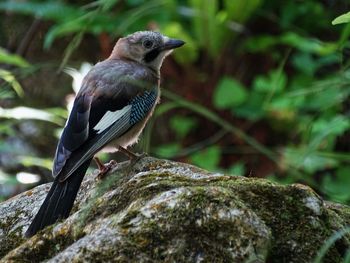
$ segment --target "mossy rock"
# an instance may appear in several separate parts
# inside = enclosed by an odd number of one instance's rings
[[[4,262],[210,262],[312,262],[325,241],[335,232],[340,230],[350,224],[350,209],[345,206],[324,201],[310,188],[299,184],[286,186],[276,184],[263,179],[249,178],[211,173],[193,166],[186,164],[146,157],[131,166],[124,162],[113,169],[104,180],[96,180],[96,174],[86,175],[70,217],[45,229],[28,240],[22,236],[38,209],[48,191],[50,184],[40,186],[19,195],[0,204],[0,256]],[[324,257],[324,262],[342,262],[346,250],[349,246],[349,235],[345,235],[334,244]]]

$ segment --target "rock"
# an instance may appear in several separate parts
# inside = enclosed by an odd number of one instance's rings
[[[350,223],[350,207],[323,201],[311,188],[299,184],[284,186],[262,179],[214,174],[187,164],[145,157],[132,166],[123,163],[116,167],[104,180],[98,181],[95,174],[86,176],[73,209],[69,218],[45,229],[30,239],[24,239],[23,234],[37,211],[49,189],[50,184],[42,185],[30,190],[0,204],[0,256],[3,262],[100,262],[289,262],[312,262],[323,244],[333,233],[340,230]],[[331,248],[324,257],[324,262],[340,262],[350,243],[349,235],[344,235]]]

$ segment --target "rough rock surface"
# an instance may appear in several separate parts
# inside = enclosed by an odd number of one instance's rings
[[[51,226],[29,239],[22,237],[49,189],[50,184],[42,185],[30,190],[0,204],[0,256],[2,262],[202,262],[312,262],[323,243],[335,232],[350,224],[350,209],[345,206],[324,202],[311,188],[301,185],[282,186],[262,179],[216,174],[185,164],[145,157],[132,166],[123,163],[116,167],[104,180],[98,181],[95,174],[86,176],[71,215],[68,219]],[[346,250],[349,246],[349,236],[345,235],[335,243],[324,257],[324,262],[341,262]]]

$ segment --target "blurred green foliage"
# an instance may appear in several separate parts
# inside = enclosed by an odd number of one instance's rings
[[[173,61],[164,65],[164,99],[144,136],[145,145],[150,147],[150,153],[162,157],[188,161],[207,169],[240,175],[268,177],[272,180],[289,183],[300,182],[310,184],[321,194],[330,199],[350,204],[350,194],[347,188],[350,182],[350,106],[349,102],[350,86],[349,54],[350,16],[346,9],[346,1],[302,1],[286,0],[282,5],[280,1],[246,0],[162,0],[158,1],[134,0],[102,0],[77,2],[66,0],[62,1],[4,1],[0,3],[0,12],[38,19],[48,24],[42,45],[48,53],[56,43],[69,39],[60,62],[60,69],[71,63],[71,57],[84,42],[98,38],[102,49],[101,37],[108,35],[109,46],[120,36],[139,30],[156,29],[169,36],[185,40],[187,44],[173,54]],[[0,70],[0,77],[9,85],[0,91],[1,98],[9,100],[12,89],[19,96],[25,96],[18,73],[25,68],[37,66],[34,62],[0,48],[0,64],[11,66]],[[54,108],[50,110],[29,111],[22,117],[43,120],[62,125],[66,110]],[[0,117],[18,119],[18,114],[10,115],[16,108],[8,109],[0,108]],[[12,125],[4,122],[0,127],[3,139],[10,133],[7,127]],[[47,156],[42,156],[43,167],[48,167]]]

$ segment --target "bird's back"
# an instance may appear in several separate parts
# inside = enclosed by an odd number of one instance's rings
[[[111,95],[114,97],[119,94],[119,90],[123,89],[125,85],[132,86],[138,86],[139,89],[150,89],[158,87],[158,77],[156,72],[141,64],[133,61],[120,59],[108,59],[96,64],[85,77],[82,84],[82,87],[78,94],[82,92],[87,88],[92,89],[88,92],[93,92],[97,95],[100,94]]]

